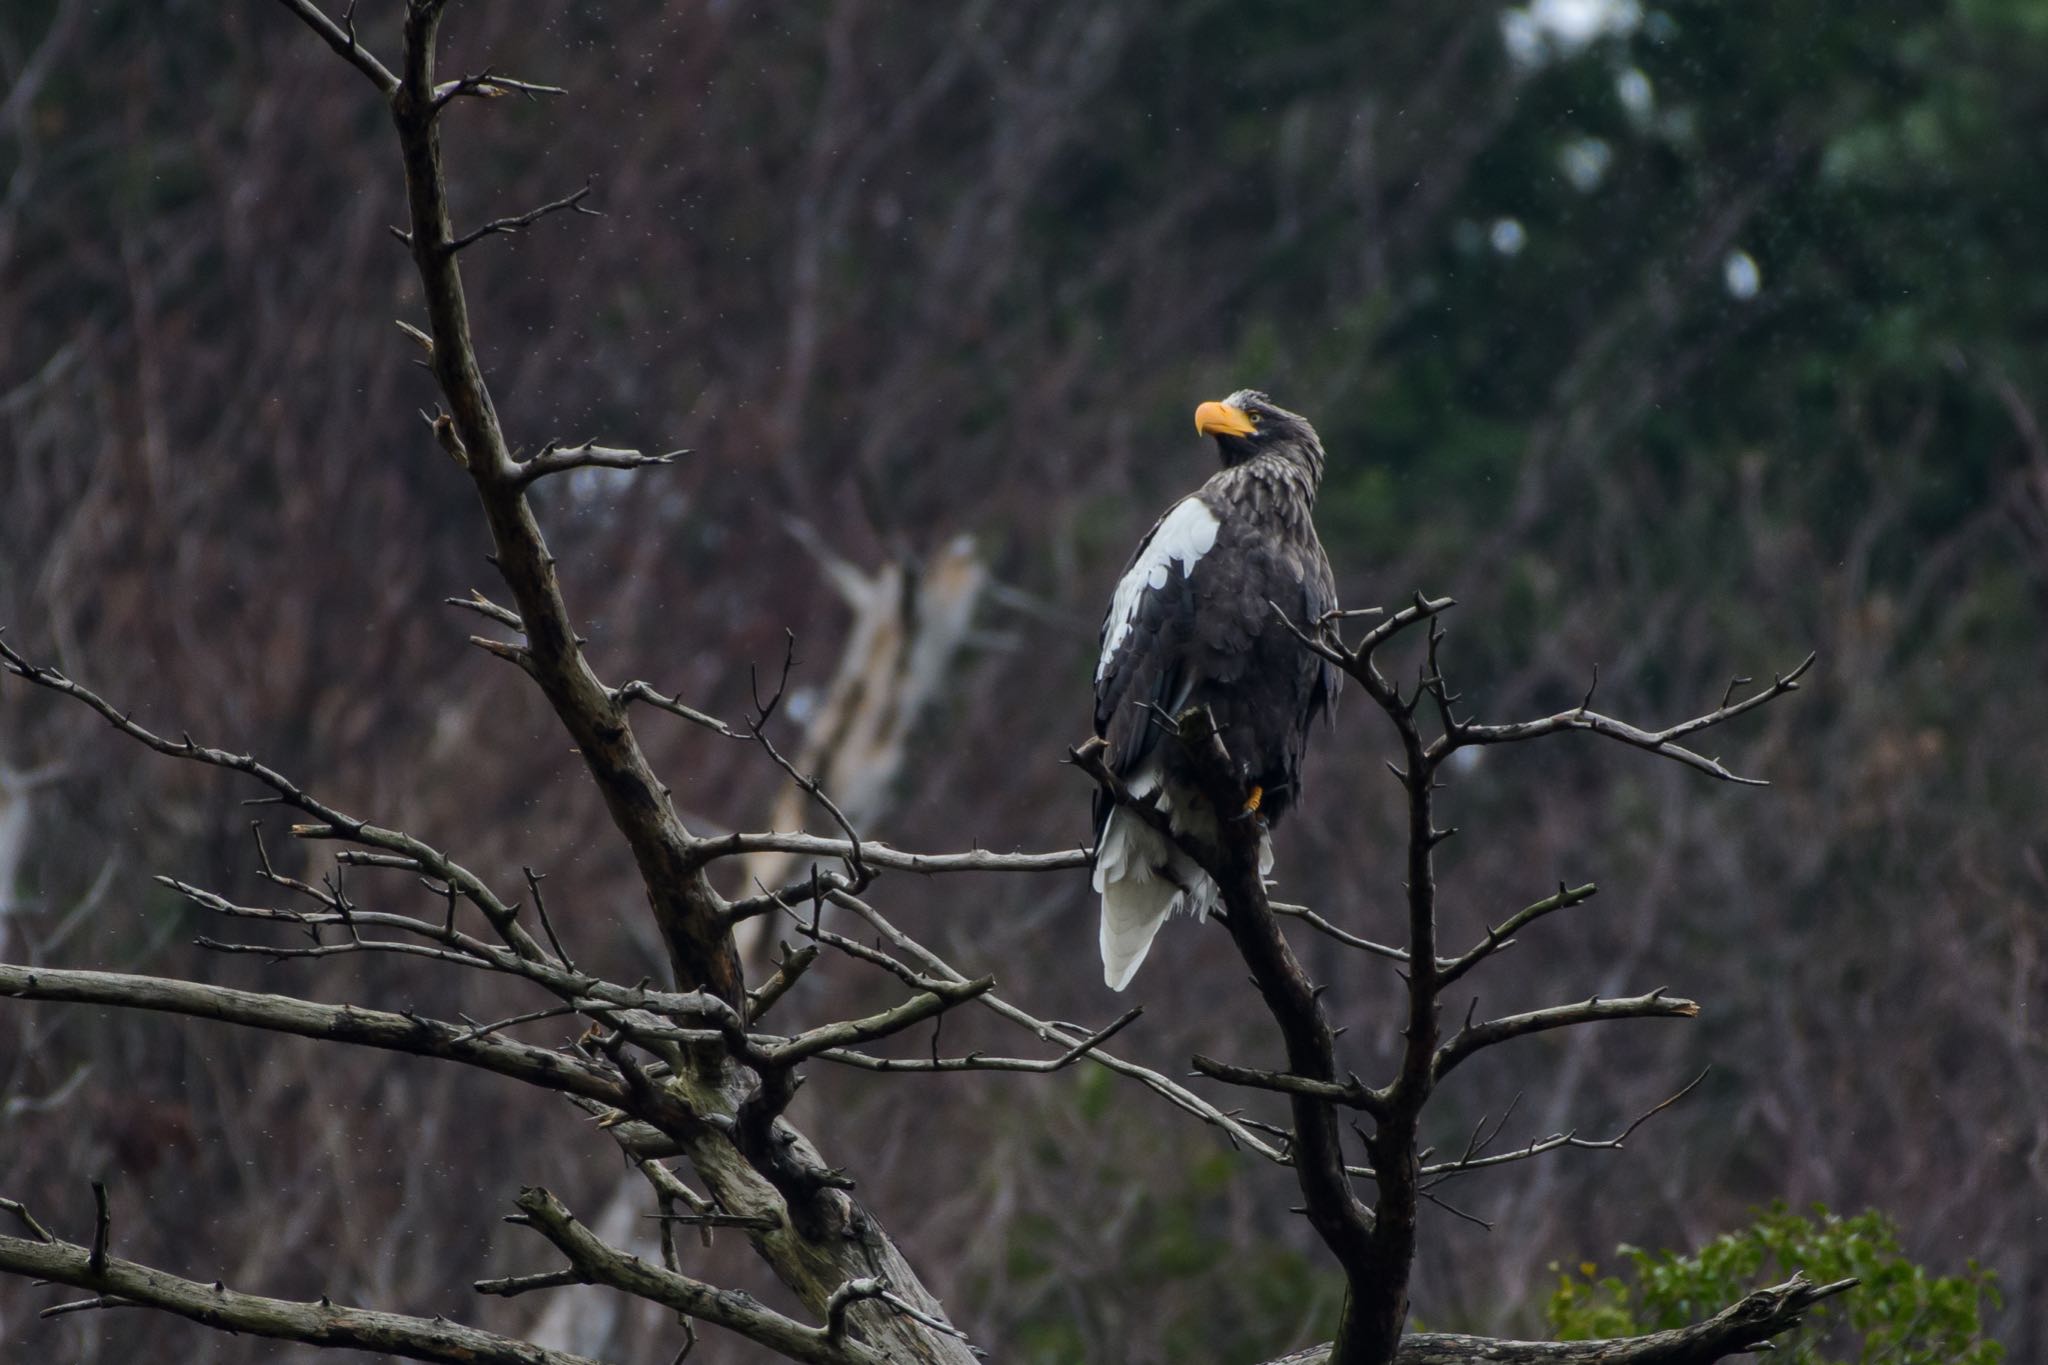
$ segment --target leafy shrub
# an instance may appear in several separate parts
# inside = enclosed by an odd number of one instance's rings
[[[1995,1365],[2006,1357],[2003,1346],[1983,1335],[1981,1314],[2001,1304],[1993,1276],[1973,1261],[1961,1275],[1938,1276],[1909,1260],[1900,1250],[1896,1225],[1878,1210],[1843,1219],[1818,1206],[1810,1218],[1778,1205],[1763,1212],[1751,1227],[1719,1237],[1691,1256],[1621,1247],[1628,1275],[1599,1277],[1591,1262],[1562,1275],[1545,1311],[1553,1334],[1563,1341],[1626,1335],[1680,1327],[1710,1315],[1760,1284],[1776,1282],[1801,1271],[1820,1284],[1854,1276],[1859,1286],[1810,1310],[1803,1325],[1777,1342],[1783,1365]]]

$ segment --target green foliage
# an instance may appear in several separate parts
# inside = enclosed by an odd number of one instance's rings
[[[1896,1226],[1880,1211],[1842,1218],[1817,1207],[1810,1218],[1778,1205],[1762,1213],[1751,1227],[1722,1236],[1690,1256],[1622,1247],[1629,1274],[1600,1277],[1591,1262],[1562,1275],[1546,1310],[1552,1332],[1563,1341],[1630,1335],[1688,1325],[1709,1316],[1755,1287],[1802,1272],[1820,1284],[1855,1276],[1858,1287],[1811,1310],[1803,1325],[1777,1342],[1785,1365],[1994,1365],[2005,1358],[2003,1346],[1983,1335],[1982,1313],[2000,1303],[1992,1275],[1972,1261],[1962,1275],[1936,1276],[1901,1253]]]

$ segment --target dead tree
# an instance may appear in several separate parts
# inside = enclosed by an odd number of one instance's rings
[[[912,854],[863,836],[822,784],[781,754],[768,733],[784,688],[766,689],[743,721],[725,723],[643,683],[606,684],[588,656],[527,493],[538,480],[589,467],[636,470],[671,458],[587,443],[515,455],[478,363],[458,259],[473,244],[585,207],[586,191],[460,232],[451,217],[441,158],[441,118],[463,100],[550,93],[552,87],[487,70],[445,81],[435,72],[436,37],[449,0],[407,0],[399,63],[389,68],[359,39],[350,8],[336,21],[307,0],[280,0],[386,99],[397,130],[411,215],[403,239],[422,283],[427,326],[401,325],[423,349],[442,403],[430,435],[473,483],[509,600],[452,599],[496,628],[473,643],[530,678],[574,743],[638,872],[674,978],[667,988],[609,980],[579,967],[533,870],[512,894],[432,840],[341,808],[258,758],[144,726],[126,709],[0,640],[0,667],[28,683],[90,708],[126,737],[170,759],[238,772],[292,816],[290,837],[333,850],[333,870],[317,881],[278,869],[257,837],[257,868],[281,903],[246,905],[184,881],[165,884],[206,913],[302,934],[293,944],[203,939],[211,949],[282,959],[394,954],[503,977],[531,995],[532,1008],[492,1021],[447,1019],[158,977],[0,964],[0,996],[152,1011],[430,1058],[492,1073],[579,1105],[640,1174],[663,1231],[658,1265],[606,1243],[545,1187],[520,1189],[511,1218],[553,1249],[540,1269],[474,1284],[479,1294],[513,1296],[594,1286],[674,1310],[685,1350],[705,1322],[794,1360],[842,1365],[968,1361],[978,1355],[832,1159],[836,1134],[799,1132],[785,1113],[810,1066],[837,1065],[879,1073],[1048,1072],[1080,1064],[1107,1067],[1295,1177],[1309,1217],[1349,1288],[1336,1342],[1289,1361],[1705,1362],[1757,1347],[1843,1284],[1763,1288],[1694,1327],[1623,1341],[1555,1345],[1403,1333],[1418,1206],[1454,1177],[1575,1147],[1620,1145],[1561,1134],[1495,1152],[1499,1131],[1478,1132],[1455,1159],[1431,1160],[1418,1144],[1419,1118],[1439,1082],[1475,1052],[1539,1032],[1611,1019],[1690,1017],[1698,1007],[1661,991],[1440,1027],[1441,993],[1540,919],[1584,902],[1592,887],[1564,888],[1508,917],[1466,951],[1446,956],[1436,941],[1436,793],[1441,766],[1456,750],[1585,729],[1737,782],[1745,780],[1679,742],[1793,690],[1803,668],[1686,723],[1648,732],[1581,706],[1523,725],[1485,725],[1458,718],[1438,664],[1443,600],[1418,599],[1347,645],[1343,617],[1296,624],[1303,644],[1339,665],[1382,709],[1397,735],[1408,819],[1406,946],[1376,945],[1312,911],[1269,901],[1249,821],[1194,853],[1224,890],[1224,921],[1280,1034],[1285,1065],[1259,1068],[1198,1057],[1194,1068],[1214,1081],[1284,1096],[1290,1122],[1262,1125],[1106,1046],[1140,1011],[1086,1029],[1040,1019],[898,929],[870,892],[892,874],[1078,873],[1088,852]],[[46,1315],[128,1306],[156,1308],[220,1330],[425,1359],[565,1365],[582,1357],[452,1322],[318,1300],[292,1303],[179,1276],[114,1255],[117,1209],[97,1182],[95,1225],[83,1242],[56,1236],[49,1209],[0,1198],[21,1236],[0,1236],[0,1269],[86,1291]],[[633,729],[635,704],[758,748],[835,823],[836,833],[699,834],[680,820]],[[1336,1036],[1282,929],[1288,917],[1401,968],[1407,983],[1406,1045],[1396,1075],[1374,1087],[1340,1064]],[[889,1008],[792,1032],[773,1029],[775,1006],[823,960],[886,974],[902,992]],[[988,1011],[1029,1035],[1018,1056],[887,1056],[873,1045],[966,1007]],[[691,1274],[677,1228],[740,1234],[801,1308],[787,1313]],[[1226,744],[1200,713],[1175,720],[1218,808],[1242,808],[1245,796]],[[811,870],[733,901],[713,887],[720,862],[786,853]],[[766,918],[803,943],[760,980],[747,980],[734,932]],[[1429,631],[1421,676],[1411,692],[1388,681],[1379,654],[1401,632],[1422,623]],[[1145,814],[1084,745],[1072,757],[1118,800]],[[537,1026],[582,1028],[573,1043],[526,1042]],[[423,881],[438,903],[428,915],[403,908]],[[828,927],[826,909],[859,925],[858,936]],[[1345,1128],[1361,1120],[1354,1161]]]
[[[1348,1291],[1336,1341],[1323,1351],[1292,1359],[1367,1362],[1479,1359],[1506,1361],[1710,1361],[1751,1347],[1789,1325],[1806,1305],[1850,1286],[1791,1282],[1763,1291],[1693,1329],[1598,1346],[1486,1342],[1403,1335],[1420,1203],[1444,1203],[1437,1190],[1463,1174],[1534,1159],[1567,1148],[1618,1147],[1637,1126],[1684,1095],[1683,1089],[1606,1141],[1559,1133],[1499,1152],[1500,1125],[1475,1131],[1459,1156],[1432,1162],[1420,1139],[1420,1117],[1439,1083],[1476,1052],[1539,1033],[1610,1020],[1694,1017],[1700,1006],[1661,988],[1623,999],[1590,999],[1481,1021],[1470,1016],[1446,1035],[1441,1018],[1443,992],[1541,919],[1590,900],[1596,886],[1566,887],[1507,916],[1464,951],[1448,955],[1438,943],[1435,850],[1457,831],[1437,825],[1436,804],[1444,762],[1461,749],[1584,731],[1623,742],[1731,782],[1761,785],[1679,742],[1795,690],[1813,658],[1739,700],[1737,678],[1714,710],[1660,730],[1648,731],[1592,710],[1593,690],[1574,708],[1521,724],[1487,725],[1460,718],[1440,663],[1441,615],[1454,603],[1420,595],[1348,646],[1340,634],[1345,620],[1379,612],[1338,612],[1319,622],[1289,623],[1304,646],[1336,665],[1377,703],[1395,731],[1401,756],[1389,764],[1406,797],[1406,945],[1383,945],[1350,933],[1309,909],[1274,905],[1261,874],[1258,832],[1249,821],[1218,822],[1225,835],[1214,847],[1181,838],[1148,802],[1125,791],[1101,760],[1101,740],[1072,755],[1116,801],[1147,816],[1198,860],[1222,891],[1225,923],[1281,1036],[1285,1067],[1255,1068],[1196,1055],[1193,1068],[1216,1081],[1287,1096],[1292,1118],[1267,1156],[1294,1169],[1307,1218],[1343,1269]],[[1320,1002],[1325,986],[1309,981],[1281,929],[1290,915],[1362,953],[1396,963],[1407,994],[1402,1053],[1396,1075],[1374,1087],[1338,1064],[1337,1039]],[[1216,810],[1245,810],[1249,789],[1205,711],[1175,717],[1171,741],[1185,746],[1208,800]],[[1380,667],[1379,654],[1396,636],[1426,624],[1428,641],[1415,685],[1405,691]],[[1349,1162],[1342,1132],[1350,1114],[1365,1120],[1357,1135],[1366,1163]]]

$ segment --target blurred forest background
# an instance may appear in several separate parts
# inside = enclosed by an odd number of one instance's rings
[[[1661,724],[1818,649],[1807,690],[1727,733],[1722,755],[1775,785],[1747,791],[1604,745],[1490,752],[1447,793],[1446,936],[1455,943],[1566,879],[1600,881],[1599,900],[1529,937],[1480,986],[1491,1012],[1663,984],[1706,1003],[1700,1023],[1582,1030],[1471,1065],[1436,1105],[1444,1146],[1524,1091],[1505,1138],[1611,1130],[1712,1063],[1705,1085],[1627,1146],[1471,1179],[1456,1200],[1494,1231],[1427,1210],[1416,1308],[1429,1327],[1536,1332],[1555,1264],[1703,1242],[1773,1198],[1889,1211],[1916,1258],[1999,1273],[2013,1359],[2048,1359],[2048,1055],[2043,1028],[2048,621],[2048,8],[2033,0],[1437,3],[529,3],[457,6],[446,65],[565,85],[564,99],[457,107],[445,130],[455,201],[474,224],[593,184],[602,219],[558,217],[464,255],[482,350],[511,436],[692,449],[675,469],[551,488],[540,511],[601,668],[735,718],[792,629],[800,658],[791,745],[894,623],[847,588],[912,589],[958,571],[901,761],[846,762],[871,834],[911,848],[1070,846],[1087,838],[1088,785],[1059,760],[1087,732],[1095,624],[1124,558],[1159,510],[1211,469],[1192,405],[1251,384],[1316,421],[1332,457],[1318,517],[1348,606],[1455,593],[1447,665],[1480,720],[1512,720],[1576,702],[1598,664],[1602,709]],[[630,865],[540,698],[439,602],[488,581],[473,495],[419,422],[431,388],[393,322],[418,310],[390,126],[354,74],[268,2],[17,0],[0,9],[0,620],[14,643],[168,731],[251,751],[342,805],[418,830],[505,884],[538,867],[572,948],[627,980],[660,969]],[[520,1183],[544,1182],[593,1213],[619,1183],[617,1157],[583,1125],[469,1073],[208,1026],[47,1006],[0,1008],[0,1186],[79,1236],[96,1172],[113,1182],[119,1253],[265,1293],[336,1296],[527,1331],[545,1303],[474,1303],[472,1275],[532,1268],[499,1217]],[[1224,1361],[1326,1332],[1336,1291],[1280,1173],[1086,1066],[1047,1077],[815,1078],[797,1108],[960,1319],[1009,1361]],[[125,748],[86,713],[0,686],[0,957],[180,975],[490,1018],[496,986],[375,961],[268,964],[191,947],[204,925],[149,877],[164,872],[259,900],[242,786]],[[887,884],[897,920],[1043,1016],[1107,1021],[1085,876]],[[1307,806],[1279,838],[1281,891],[1370,936],[1396,933],[1398,816],[1379,718],[1350,703],[1310,766]],[[1138,978],[1130,1054],[1178,1075],[1191,1049],[1256,1061],[1271,1042],[1223,933],[1175,924]],[[239,1362],[299,1356],[130,1313],[34,1321],[49,1292],[0,1283],[0,1355]],[[693,828],[766,828],[784,790],[749,748],[651,721],[641,729]],[[1384,965],[1296,934],[1358,1056],[1383,1067],[1399,1026]],[[660,1322],[603,1324],[622,1353],[651,1360]],[[389,50],[396,6],[361,0],[364,40]],[[842,975],[803,1008],[844,1013],[865,986]],[[331,866],[277,830],[270,846],[301,869]]]

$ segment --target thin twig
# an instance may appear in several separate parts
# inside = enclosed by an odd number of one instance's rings
[[[1704,1071],[1679,1090],[1637,1116],[1619,1133],[1608,1139],[1582,1139],[1573,1130],[1532,1141],[1520,1149],[1492,1155],[1480,1155],[1478,1150],[1468,1146],[1467,1152],[1455,1161],[1421,1166],[1420,1173],[1430,1187],[1468,1172],[1523,1162],[1559,1149],[1602,1150],[1620,1150],[1632,1134],[1650,1119],[1683,1099],[1702,1083],[1709,1072]],[[1496,1125],[1494,1137],[1507,1118],[1504,1114],[1501,1125]]]
[[[794,634],[786,631],[786,648],[779,681],[775,693],[764,702],[755,691],[755,713],[748,721],[749,736],[798,787],[824,808],[846,837],[848,866],[856,885],[852,888],[857,894],[874,879],[864,860],[860,836],[848,817],[826,792],[817,776],[804,774],[782,755],[765,733],[765,727],[785,696],[794,662]]]
[[[517,92],[530,98],[539,95],[566,95],[568,91],[561,87],[514,79],[486,71],[478,75],[465,77],[439,85],[434,91],[433,106],[438,112],[455,99],[464,97],[487,99],[500,98]]]
[[[37,1240],[46,1243],[54,1243],[57,1239],[27,1209],[22,1203],[8,1198],[0,1198],[0,1212],[6,1212],[16,1217]]]
[[[1143,1006],[1136,1006],[1102,1029],[1090,1034],[1056,1057],[1047,1059],[1011,1058],[974,1053],[961,1057],[881,1058],[841,1047],[817,1053],[820,1059],[878,1072],[936,1072],[995,1071],[1047,1073],[1064,1069],[1092,1053],[1143,1014]]]
[[[1710,712],[1656,731],[1648,731],[1581,706],[1533,721],[1501,725],[1459,724],[1430,744],[1429,755],[1434,761],[1461,747],[1524,741],[1570,730],[1585,730],[1667,757],[1728,782],[1751,786],[1766,786],[1768,781],[1738,775],[1717,760],[1676,743],[1679,739],[1733,719],[1799,688],[1801,678],[1811,669],[1818,656],[1811,653],[1791,671],[1774,679],[1771,684],[1739,702],[1725,703]]]
[[[689,706],[674,697],[665,696],[644,681],[633,680],[612,692],[613,701],[622,706],[638,701],[643,702],[726,737],[732,737],[734,733],[725,722]]]
[[[103,1275],[107,1267],[111,1227],[111,1215],[107,1189],[103,1179],[95,1178],[90,1182],[95,1204],[95,1228],[88,1259],[88,1268],[94,1275]]]
[[[638,450],[600,446],[588,441],[574,446],[562,446],[551,440],[537,454],[515,465],[515,479],[519,485],[528,485],[544,477],[577,469],[594,468],[629,470],[668,465],[689,452],[683,448],[649,456]],[[563,205],[550,205],[527,216],[532,219]],[[509,227],[497,227],[498,231],[515,231]],[[470,236],[481,236],[485,229]]]
[[[575,1268],[533,1274],[475,1281],[471,1287],[477,1293],[508,1298],[539,1290],[590,1284],[589,1278]]]
[[[538,874],[530,867],[522,866],[522,872],[544,931],[558,959],[569,972],[574,973],[577,969],[562,944],[549,918],[540,884],[546,874]]]
[[[758,1021],[785,995],[817,960],[821,952],[821,947],[813,942],[790,951],[785,943],[785,956],[775,972],[758,988],[749,991],[747,1016],[750,1023]]]
[[[1392,961],[1406,963],[1410,957],[1405,950],[1366,939],[1342,929],[1307,907],[1288,903],[1272,902],[1269,907],[1277,914],[1300,919],[1309,926],[1343,944]]]
[[[1384,1112],[1385,1097],[1354,1080],[1348,1083],[1317,1080],[1310,1077],[1227,1064],[1197,1053],[1190,1061],[1197,1073],[1225,1083],[1315,1099],[1372,1113]]]
[[[603,216],[597,211],[584,207],[583,202],[593,191],[593,185],[587,182],[584,187],[569,195],[518,215],[493,220],[449,242],[443,251],[452,256],[487,236],[498,234],[516,235],[548,215],[566,211],[586,216]],[[642,457],[649,462],[666,462],[661,458]]]
[[[1667,995],[1662,987],[1640,996],[1617,999],[1592,999],[1468,1025],[1438,1047],[1430,1065],[1433,1079],[1440,1079],[1471,1055],[1484,1048],[1535,1033],[1592,1022],[1639,1018],[1690,1018],[1700,1014],[1700,1007],[1695,1001]]]
[[[358,43],[351,18],[345,30],[332,21],[310,0],[279,0],[285,7],[296,15],[342,57],[364,74],[387,97],[397,89],[399,82],[394,74]]]
[[[1597,893],[1597,884],[1588,883],[1576,888],[1568,888],[1561,883],[1556,893],[1517,912],[1497,927],[1489,927],[1483,940],[1458,958],[1439,962],[1438,979],[1440,988],[1454,982],[1486,958],[1510,945],[1516,932],[1546,915],[1584,903]]]
[[[473,612],[515,631],[524,632],[524,623],[517,613],[490,600],[480,590],[472,589],[470,597],[451,597],[443,599],[444,605]]]

